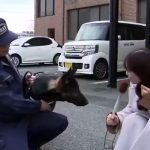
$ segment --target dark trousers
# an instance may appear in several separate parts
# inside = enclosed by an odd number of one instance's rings
[[[60,114],[53,112],[40,112],[32,117],[29,123],[28,128],[28,140],[29,146],[31,150],[35,150],[39,147],[51,140],[53,139],[60,134],[66,129],[68,125],[68,121],[66,117]]]

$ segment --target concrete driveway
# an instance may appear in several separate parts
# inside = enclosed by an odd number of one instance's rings
[[[54,111],[64,114],[68,117],[69,125],[65,132],[64,132],[52,141],[43,146],[43,150],[103,150],[104,148],[104,139],[106,131],[105,122],[106,115],[111,111],[112,111],[113,106],[117,97],[118,91],[114,89],[107,88],[106,84],[99,84],[101,85],[97,85],[96,89],[99,90],[98,96],[97,94],[94,90],[90,92],[83,89],[82,90],[89,101],[88,105],[84,107],[78,107],[68,103],[58,102]],[[120,109],[126,105],[127,101],[127,92],[122,98],[120,106]],[[110,133],[107,139],[111,139],[108,141],[108,145],[111,145],[111,141],[113,137]]]

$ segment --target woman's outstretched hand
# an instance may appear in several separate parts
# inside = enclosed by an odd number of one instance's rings
[[[150,88],[147,87],[143,85],[141,85],[141,95],[144,96],[145,96],[145,95],[150,93]]]
[[[141,106],[143,107],[141,108],[144,108],[146,110],[150,110],[150,88],[147,87],[143,85],[141,85],[141,92],[142,98],[138,101],[138,105]]]

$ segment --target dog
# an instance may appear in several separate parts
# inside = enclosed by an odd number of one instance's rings
[[[80,90],[79,85],[74,75],[76,71],[76,69],[70,68],[68,71],[58,78],[58,77],[51,76],[47,74],[42,74],[37,77],[31,87],[29,93],[30,93],[29,95],[36,100],[44,100],[49,103],[59,101],[66,101],[73,104],[77,106],[84,106],[88,104],[88,100],[86,98],[82,93]],[[57,80],[57,85],[55,86],[53,86],[56,80]]]

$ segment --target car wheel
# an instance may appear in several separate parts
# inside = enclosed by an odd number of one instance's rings
[[[108,65],[106,60],[99,60],[95,63],[94,70],[94,78],[100,80],[105,78],[106,76],[107,78],[108,72]]]
[[[53,63],[56,65],[58,65],[58,60],[60,56],[60,54],[56,54],[53,59]]]
[[[18,55],[11,55],[11,58],[13,63],[17,68],[21,63],[21,57]]]

